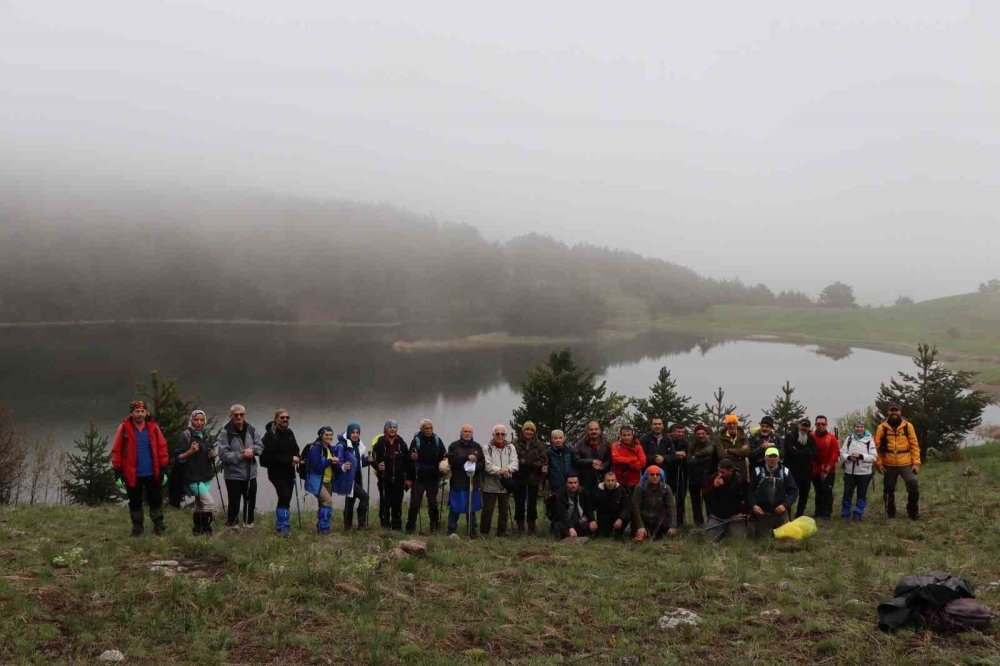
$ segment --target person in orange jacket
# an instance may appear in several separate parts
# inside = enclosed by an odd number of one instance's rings
[[[611,464],[619,483],[623,485],[631,496],[633,490],[639,483],[646,465],[646,457],[642,446],[636,441],[633,428],[629,425],[622,425],[619,432],[619,440],[611,445]]]
[[[896,515],[895,492],[898,478],[903,477],[907,493],[907,513],[910,518],[916,521],[919,517],[918,503],[919,499],[919,488],[917,478],[921,464],[920,447],[913,424],[903,418],[900,404],[891,404],[888,409],[888,416],[877,428],[875,439],[878,452],[876,467],[885,474],[884,485],[886,516],[893,519]]]
[[[169,460],[167,442],[160,428],[147,412],[145,402],[134,399],[130,404],[130,414],[118,427],[112,445],[112,463],[118,487],[127,493],[132,528],[131,537],[141,536],[144,530],[143,493],[149,506],[149,514],[154,526],[154,534],[161,535],[165,530],[162,502],[162,488],[168,483],[167,467]]]

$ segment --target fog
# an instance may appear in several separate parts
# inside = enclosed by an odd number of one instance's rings
[[[93,195],[205,191],[387,204],[433,218],[472,224],[490,241],[536,231],[571,244],[584,241],[671,260],[708,276],[815,293],[836,279],[853,285],[860,302],[891,302],[901,293],[920,299],[975,290],[978,283],[997,276],[1000,160],[1000,5],[989,2],[860,3],[854,2],[514,3],[39,2],[23,0],[0,3],[0,177],[16,184],[20,198],[50,200],[66,190]]]

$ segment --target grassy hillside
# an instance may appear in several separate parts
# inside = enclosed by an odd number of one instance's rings
[[[877,348],[896,352],[913,353],[918,342],[936,343],[942,353],[942,357],[954,367],[981,372],[980,381],[991,384],[1000,384],[1000,306],[1000,293],[984,294],[976,293],[931,300],[912,305],[870,309],[810,308],[789,308],[754,306],[714,306],[704,313],[670,320],[665,326],[679,331],[736,335],[772,334],[783,338]]]
[[[1000,442],[968,451],[967,461],[930,465],[921,476],[924,519],[887,521],[876,498],[864,524],[829,523],[799,549],[766,541],[712,546],[693,539],[641,546],[613,543],[561,544],[538,538],[465,540],[429,538],[429,558],[394,560],[383,557],[398,537],[375,530],[362,535],[319,537],[306,528],[284,541],[265,531],[221,533],[211,539],[191,537],[187,512],[168,512],[168,536],[130,539],[125,508],[92,509],[55,507],[0,510],[0,662],[92,662],[106,648],[123,650],[130,662],[239,663],[576,663],[824,663],[911,664],[998,663],[1000,628],[948,637],[909,629],[887,636],[875,628],[875,609],[902,574],[939,569],[966,576],[978,585],[980,601],[1000,611],[1000,589],[986,585],[1000,578]],[[657,628],[657,617],[676,606],[690,609],[704,618],[702,627],[666,633]],[[149,569],[149,562],[163,558],[177,559],[188,569],[172,577]],[[70,566],[55,567],[53,559],[62,556]]]

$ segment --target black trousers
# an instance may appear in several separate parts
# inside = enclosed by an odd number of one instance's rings
[[[378,507],[379,517],[379,523],[382,528],[390,528],[390,508],[384,484],[380,475],[377,475],[376,480],[377,489],[379,496],[379,503]]]
[[[552,527],[554,535],[558,538],[566,538],[570,535],[568,533],[571,528],[575,529],[577,537],[590,536],[595,534],[590,530],[590,520],[582,520],[575,525],[569,524],[559,521],[555,522]]]
[[[515,513],[514,517],[516,523],[521,527],[524,523],[526,517],[529,524],[536,524],[538,515],[537,510],[538,497],[540,488],[539,484],[515,485],[514,495]]]
[[[696,526],[703,526],[705,518],[704,501],[701,492],[702,487],[705,478],[703,474],[696,475],[692,474],[688,480],[688,486],[687,490],[690,495],[694,522]]]
[[[225,479],[229,503],[228,508],[227,525],[234,526],[239,524],[241,501],[246,498],[242,513],[244,524],[253,524],[254,520],[257,486],[257,481],[255,477],[249,481]]]
[[[831,517],[832,513],[835,477],[835,473],[831,472],[823,480],[819,474],[812,476],[812,484],[816,495],[815,502],[815,517]]]
[[[793,476],[799,491],[795,514],[795,518],[799,517],[805,514],[806,507],[810,493],[810,485],[813,480],[811,476]]]
[[[677,526],[680,526],[684,524],[686,491],[688,484],[688,479],[686,466],[684,464],[677,463],[666,468],[667,477],[665,480],[670,487],[675,497]]]
[[[438,481],[436,480],[431,483],[416,481],[411,489],[410,502],[406,528],[410,530],[414,529],[421,508],[423,497],[427,496],[428,510],[431,530],[436,529],[439,523],[438,498]]]
[[[355,504],[357,503],[358,528],[365,528],[367,525],[367,514],[369,506],[369,495],[364,488],[360,481],[355,481],[353,492],[353,497],[349,497],[345,498],[344,514],[344,522],[345,530],[351,529],[353,522],[353,516]]]
[[[290,508],[292,498],[294,490],[295,478],[292,476],[269,476],[269,479],[274,487],[277,495],[277,508],[281,508],[286,509]]]
[[[401,530],[403,526],[402,519],[402,507],[405,494],[405,482],[394,483],[389,480],[385,480],[380,491],[385,493],[380,496],[380,519],[381,517],[381,508],[384,503],[386,507],[387,518],[388,522],[385,526],[395,530]]]
[[[150,518],[156,528],[163,529],[162,487],[160,481],[154,476],[136,478],[136,486],[126,487],[130,516],[133,527],[141,530],[144,522],[143,501],[143,494],[149,507]]]

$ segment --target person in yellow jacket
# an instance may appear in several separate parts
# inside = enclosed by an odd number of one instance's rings
[[[887,518],[894,518],[896,513],[895,500],[895,491],[898,478],[903,477],[907,493],[907,515],[915,521],[919,518],[918,504],[919,492],[917,477],[921,463],[920,449],[914,426],[902,416],[900,404],[889,405],[887,419],[878,426],[875,439],[878,451],[876,467],[885,474],[884,485]]]

